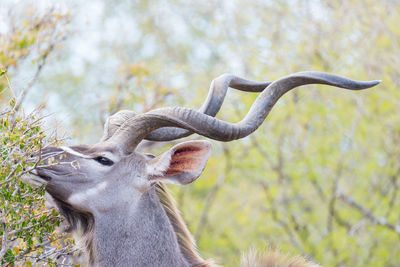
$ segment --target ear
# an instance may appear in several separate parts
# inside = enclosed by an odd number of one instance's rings
[[[202,172],[211,153],[211,143],[207,141],[188,141],[176,145],[161,155],[149,160],[147,164],[148,179],[152,182],[160,181],[168,183],[183,184],[189,184],[199,177]]]

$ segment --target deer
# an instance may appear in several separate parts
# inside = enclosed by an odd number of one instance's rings
[[[95,145],[82,145],[51,147],[41,150],[42,163],[31,174],[31,180],[44,186],[48,195],[68,224],[66,231],[77,233],[86,256],[88,266],[215,266],[212,261],[204,260],[197,250],[194,240],[180,214],[166,186],[167,183],[186,185],[195,181],[201,174],[211,153],[211,143],[206,140],[195,140],[178,143],[160,155],[154,156],[142,152],[138,149],[144,140],[156,142],[176,140],[194,134],[210,139],[225,142],[241,139],[253,133],[263,122],[278,99],[293,88],[309,84],[323,84],[351,90],[360,90],[376,86],[380,81],[357,81],[322,72],[306,71],[292,74],[271,82],[258,82],[247,80],[231,74],[223,74],[212,81],[207,98],[199,110],[182,107],[168,107],[155,109],[139,115],[129,110],[122,110],[109,117],[105,123],[103,138]],[[246,92],[255,92],[259,94],[246,115],[240,122],[234,124],[215,117],[220,109],[229,87]],[[241,259],[242,266],[320,266],[299,256],[291,259],[280,260],[278,255],[274,252],[269,255],[258,256],[253,253]],[[47,164],[54,157],[61,164]]]

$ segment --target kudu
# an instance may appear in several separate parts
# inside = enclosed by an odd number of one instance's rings
[[[144,114],[136,114],[131,111],[121,111],[108,118],[104,128],[104,135],[101,141],[94,145],[83,145],[67,147],[53,147],[43,150],[44,165],[35,170],[31,179],[46,185],[46,190],[69,225],[70,230],[79,232],[91,266],[211,266],[212,264],[202,259],[196,250],[194,241],[166,189],[164,183],[189,184],[199,177],[211,153],[211,144],[207,141],[189,141],[178,144],[159,156],[155,157],[138,152],[137,147],[142,140],[163,141],[179,139],[195,133],[208,138],[225,142],[244,138],[256,130],[262,123],[276,102],[283,94],[296,87],[308,84],[324,84],[354,90],[365,89],[376,85],[380,81],[361,82],[325,73],[308,71],[296,73],[272,82],[260,83],[225,74],[212,81],[207,99],[199,111],[181,107],[155,109]],[[243,120],[234,124],[215,118],[223,102],[228,87],[248,92],[261,92]],[[272,260],[272,265],[267,265],[271,258],[262,263],[255,263],[249,258],[242,262],[247,266],[317,266],[302,260],[296,260],[279,265],[279,261]],[[61,163],[49,167],[46,161],[53,157]]]

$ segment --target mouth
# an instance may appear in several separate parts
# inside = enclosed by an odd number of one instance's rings
[[[34,186],[39,186],[46,185],[51,179],[52,178],[42,172],[39,173],[37,170],[31,170],[28,175],[22,178],[24,182],[30,184]]]

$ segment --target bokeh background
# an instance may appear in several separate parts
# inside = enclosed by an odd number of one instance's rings
[[[203,256],[226,266],[236,266],[242,253],[253,247],[262,250],[270,246],[292,255],[301,254],[326,266],[400,266],[400,37],[400,0],[364,1],[359,0],[327,1],[307,0],[273,1],[251,0],[192,1],[174,0],[149,1],[141,0],[130,1],[118,0],[56,1],[0,0],[0,62],[7,71],[14,94],[23,96],[22,108],[27,114],[41,104],[45,120],[45,132],[68,137],[65,144],[94,143],[101,138],[104,119],[119,110],[127,109],[144,112],[154,108],[175,105],[198,108],[205,99],[211,80],[223,73],[229,72],[252,80],[271,81],[295,72],[307,70],[325,71],[359,80],[383,80],[379,86],[363,91],[355,92],[324,86],[304,86],[285,95],[276,105],[263,125],[251,137],[228,143],[213,142],[213,153],[203,174],[195,183],[185,187],[169,186]],[[230,90],[218,118],[235,123],[243,118],[257,95]],[[5,79],[0,79],[1,103],[6,103],[13,96]],[[168,143],[150,146],[146,152],[158,154],[172,145]]]

